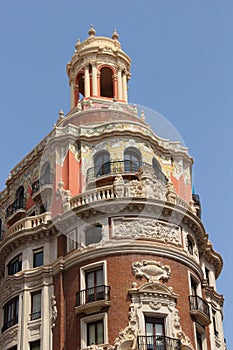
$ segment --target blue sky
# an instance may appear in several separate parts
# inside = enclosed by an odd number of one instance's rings
[[[232,139],[233,125],[233,2],[229,0],[147,0],[141,1],[119,0],[115,2],[106,1],[42,0],[12,0],[8,1],[0,0],[0,43],[1,47],[0,64],[0,111],[1,115],[0,162],[1,167],[0,186],[3,189],[9,171],[50,131],[58,116],[61,107],[65,113],[69,111],[69,88],[66,73],[66,64],[72,56],[77,39],[86,40],[90,23],[94,25],[97,35],[111,36],[113,29],[117,28],[122,46],[132,59],[132,75],[129,85],[129,101],[143,105],[157,111],[166,118],[177,128],[195,161],[195,190],[201,196],[204,223],[216,250],[220,252],[224,259],[224,270],[218,282],[218,292],[225,295],[224,325],[228,348],[233,348],[232,316],[233,312],[233,256],[232,251],[233,237],[231,218],[233,206],[233,191],[232,186],[233,174]],[[151,127],[156,130],[156,121],[151,120]]]

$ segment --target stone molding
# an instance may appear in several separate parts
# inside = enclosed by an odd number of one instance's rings
[[[170,266],[166,265],[162,265],[160,262],[143,260],[142,262],[134,262],[132,265],[132,271],[135,276],[135,277],[140,278],[144,277],[152,284],[159,281],[161,279],[164,281],[168,281],[168,280],[171,276],[171,271]]]

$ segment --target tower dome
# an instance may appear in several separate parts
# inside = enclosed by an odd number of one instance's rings
[[[71,92],[71,109],[73,109],[78,103],[82,99],[86,100],[92,98],[99,103],[103,100],[115,99],[116,101],[127,102],[127,83],[130,78],[130,65],[131,61],[128,55],[121,49],[121,45],[118,40],[119,36],[115,29],[111,38],[99,36],[95,36],[96,32],[93,26],[91,26],[88,32],[89,36],[85,41],[81,42],[78,40],[75,47],[75,52],[71,60],[67,65],[67,71]]]

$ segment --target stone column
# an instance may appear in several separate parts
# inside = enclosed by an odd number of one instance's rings
[[[117,84],[117,76],[115,73],[112,77],[113,91],[113,97],[116,98],[117,98],[118,93]]]
[[[85,98],[91,97],[90,96],[90,80],[89,69],[89,65],[88,63],[85,67],[84,83],[85,87]]]
[[[44,285],[42,292],[41,299],[42,323],[41,330],[41,341],[42,349],[45,350],[50,350],[51,327],[51,310],[49,294],[49,287],[48,285]]]
[[[125,71],[123,72],[122,81],[123,96],[123,100],[126,102],[128,102],[127,95],[127,84],[126,77],[126,73]]]
[[[96,63],[93,63],[92,66],[92,94],[93,96],[97,96],[98,95],[97,86],[97,68]]]
[[[70,104],[71,110],[75,105],[75,89],[74,82],[72,79],[70,82]]]
[[[122,100],[122,73],[120,68],[119,68],[117,73],[118,81],[118,99],[121,100]]]

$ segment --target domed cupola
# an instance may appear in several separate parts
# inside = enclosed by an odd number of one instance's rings
[[[95,36],[96,32],[92,25],[88,32],[89,36],[85,41],[81,42],[78,40],[75,47],[75,52],[71,60],[67,65],[67,72],[71,89],[71,109],[75,107],[81,99],[86,100],[91,98],[93,102],[98,104],[107,100],[111,100],[113,99],[120,102],[127,102],[127,83],[130,78],[130,65],[131,61],[128,55],[121,49],[121,45],[118,40],[119,36],[115,29],[111,38]]]

